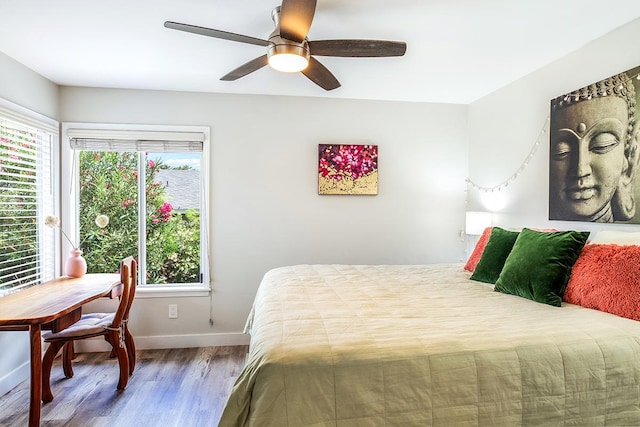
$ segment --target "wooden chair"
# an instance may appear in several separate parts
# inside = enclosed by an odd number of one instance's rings
[[[130,310],[135,294],[137,279],[137,262],[131,257],[127,257],[121,262],[120,271],[123,290],[116,312],[107,313],[91,313],[82,315],[81,319],[68,328],[56,333],[48,332],[43,333],[43,338],[49,345],[43,357],[42,370],[42,402],[50,402],[53,398],[50,385],[50,378],[53,362],[60,349],[64,348],[62,358],[65,377],[70,379],[73,375],[72,362],[74,341],[101,336],[111,345],[112,351],[118,359],[120,373],[117,388],[120,391],[124,390],[135,367],[135,345],[131,334],[127,326]]]

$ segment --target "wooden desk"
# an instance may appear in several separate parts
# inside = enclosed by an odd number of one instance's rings
[[[42,344],[41,333],[42,329],[61,330],[76,322],[80,317],[83,305],[100,297],[113,296],[112,292],[116,292],[121,280],[119,274],[89,274],[79,278],[61,277],[0,298],[0,330],[29,330],[30,338],[30,366],[31,376],[29,426],[34,427],[39,426],[40,422],[42,391]]]

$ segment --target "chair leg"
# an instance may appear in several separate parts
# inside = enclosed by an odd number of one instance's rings
[[[122,391],[125,389],[128,382],[129,374],[129,368],[127,351],[125,346],[120,346],[120,335],[118,331],[109,331],[105,336],[105,340],[107,340],[111,345],[116,354],[118,360],[120,373],[117,388],[118,390]]]
[[[72,365],[72,361],[75,357],[74,348],[74,341],[68,341],[63,347],[62,353],[63,369],[66,378],[70,378],[74,376],[73,368]]]
[[[135,343],[133,337],[128,328],[125,325],[125,341],[129,362],[129,375],[132,375],[135,369],[136,359],[136,352]]]
[[[42,400],[45,404],[53,400],[53,396],[50,385],[50,379],[52,367],[53,362],[60,349],[65,345],[65,341],[52,341],[49,345],[43,357],[42,368]]]

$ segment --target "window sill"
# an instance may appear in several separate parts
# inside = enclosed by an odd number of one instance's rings
[[[201,286],[162,286],[150,285],[148,286],[138,286],[136,290],[136,298],[154,298],[177,297],[208,297],[210,292],[210,288]]]

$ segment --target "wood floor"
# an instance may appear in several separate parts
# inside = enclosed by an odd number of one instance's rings
[[[223,408],[232,386],[244,364],[248,347],[244,346],[159,350],[138,351],[136,369],[124,392],[118,394],[116,387],[119,372],[116,359],[108,359],[109,353],[79,353],[74,361],[74,377],[65,380],[59,358],[54,364],[51,381],[54,400],[42,407],[41,427],[63,426],[68,427],[147,427],[198,427],[217,426]],[[0,426],[14,427],[27,426],[29,409],[29,381],[27,380],[0,398]]]

